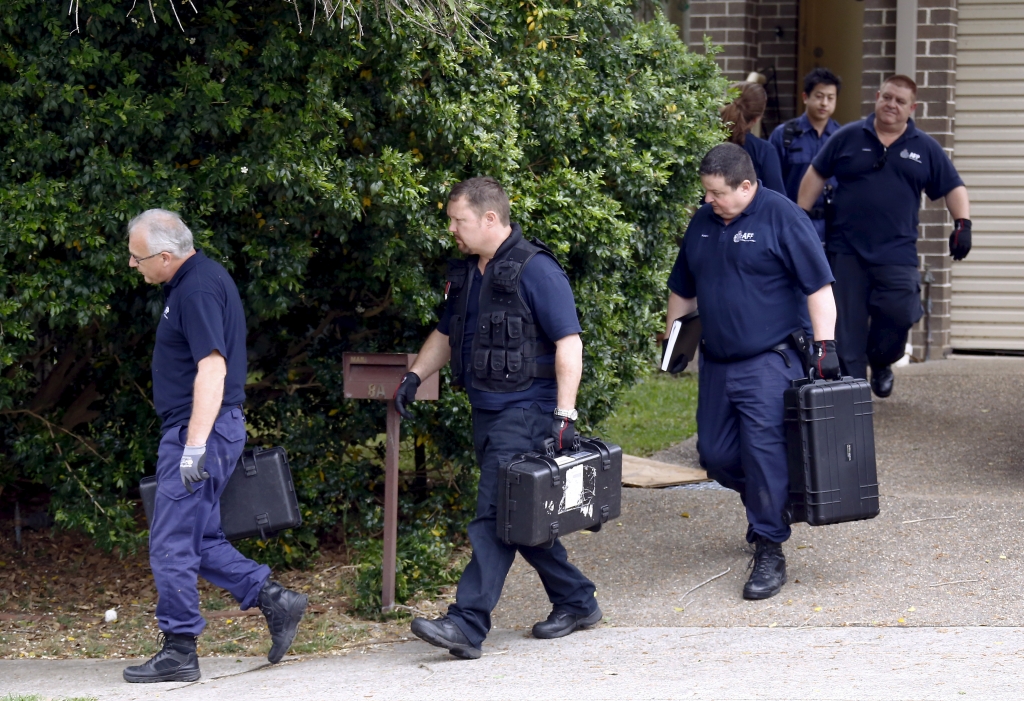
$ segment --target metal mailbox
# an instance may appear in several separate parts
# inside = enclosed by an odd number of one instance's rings
[[[387,402],[385,476],[385,500],[382,568],[382,609],[386,612],[394,609],[397,537],[400,425],[401,418],[397,411],[393,400],[394,394],[408,368],[412,365],[418,354],[379,353],[343,353],[344,398],[349,399],[373,399]],[[422,379],[416,395],[416,400],[437,400],[439,396],[439,372]]]
[[[373,399],[386,401],[391,400],[404,375],[412,365],[418,354],[376,353],[343,353],[344,398],[349,399]],[[435,373],[428,378],[423,378],[416,396],[416,400],[437,400],[439,396],[439,373]]]

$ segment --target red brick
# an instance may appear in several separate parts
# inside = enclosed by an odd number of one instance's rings
[[[881,73],[890,74],[894,71],[895,65],[895,56],[865,56],[863,60],[863,71],[866,72],[876,71]],[[880,85],[880,80],[876,85]]]
[[[919,55],[916,60],[916,64],[918,71],[954,71],[956,67],[956,61],[954,57],[950,56],[923,56]]]
[[[896,35],[896,30],[894,26],[878,25],[864,26],[863,36],[865,40],[894,40]]]
[[[864,41],[862,50],[864,56],[883,56],[882,52],[883,42],[879,41]]]
[[[743,29],[745,25],[744,17],[732,16],[712,16],[708,18],[708,26],[713,29]]]
[[[933,56],[940,56],[955,55],[956,51],[956,41],[940,40],[933,40],[928,43],[927,54]]]
[[[917,27],[917,37],[919,40],[940,39],[951,39],[954,35],[954,28],[950,25],[923,25]]]

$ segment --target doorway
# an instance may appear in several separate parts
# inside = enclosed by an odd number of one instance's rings
[[[798,57],[798,85],[796,91],[796,111],[799,115],[804,109],[800,95],[802,91],[802,77],[817,67],[826,67],[842,79],[842,88],[834,118],[842,125],[861,118],[861,96],[863,57],[864,2],[860,0],[801,0]]]

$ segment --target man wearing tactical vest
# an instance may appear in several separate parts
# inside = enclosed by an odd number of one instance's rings
[[[471,402],[475,452],[480,469],[476,514],[468,529],[473,555],[459,582],[456,599],[445,616],[435,620],[413,619],[412,632],[427,643],[448,649],[453,656],[464,659],[479,658],[503,584],[517,551],[536,569],[553,607],[548,618],[532,627],[535,638],[558,638],[600,622],[602,615],[595,598],[595,586],[569,560],[559,539],[548,549],[504,544],[497,534],[498,467],[518,453],[544,450],[545,439],[554,438],[556,451],[572,445],[576,417],[575,402],[583,365],[581,332],[569,279],[548,248],[538,240],[526,241],[519,225],[510,221],[509,199],[500,184],[491,177],[476,177],[453,186],[448,203],[449,228],[464,259],[449,260],[445,311],[436,329],[429,336],[395,394],[396,409],[406,418],[420,382],[451,362],[453,384],[464,386]]]
[[[803,98],[806,113],[777,126],[768,139],[777,151],[781,163],[786,194],[793,203],[797,201],[801,181],[813,159],[840,125],[831,117],[836,108],[841,82],[840,78],[826,68],[819,67],[810,72],[803,80]],[[820,240],[824,243],[826,234],[826,203],[831,204],[836,184],[835,178],[830,178],[814,205],[808,212]]]

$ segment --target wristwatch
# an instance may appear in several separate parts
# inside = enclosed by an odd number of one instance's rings
[[[578,416],[578,412],[575,408],[570,410],[565,410],[557,408],[554,411],[554,416],[561,418],[565,418],[572,422],[576,421]]]

